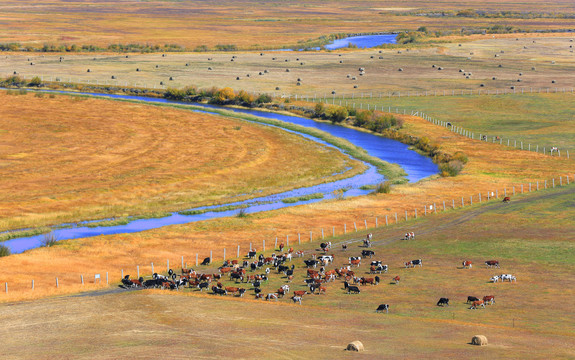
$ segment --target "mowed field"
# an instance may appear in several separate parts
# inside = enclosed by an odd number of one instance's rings
[[[154,290],[127,292],[123,290],[72,297],[60,297],[1,306],[3,350],[7,359],[71,357],[97,359],[120,358],[156,358],[169,352],[171,358],[229,358],[231,352],[238,358],[277,358],[281,359],[346,358],[353,355],[342,351],[349,342],[359,339],[365,345],[367,358],[429,358],[566,359],[575,357],[575,335],[570,300],[574,294],[574,245],[575,187],[570,186],[514,197],[509,205],[497,201],[467,209],[429,216],[422,220],[374,230],[374,259],[389,265],[389,272],[381,275],[381,284],[361,286],[361,295],[347,295],[340,280],[326,284],[327,294],[304,295],[303,305],[293,304],[287,297],[276,301],[253,300],[253,290],[248,290],[242,299],[229,295],[222,297],[193,289],[176,291]],[[361,255],[360,241],[365,231],[333,239],[335,261],[328,269],[345,264],[348,256]],[[468,310],[467,296],[481,297],[494,294],[496,303],[483,309]],[[300,258],[294,258],[296,277],[290,285],[291,291],[307,289],[303,282],[306,270]],[[262,284],[263,294],[274,292],[286,279],[272,271],[269,281]],[[489,283],[491,276],[503,273],[517,275],[517,282]],[[490,344],[485,347],[472,346],[468,342],[477,334],[486,335]],[[355,271],[357,276],[375,277],[368,272],[367,257]],[[316,243],[294,247],[306,251],[305,259],[318,252]],[[423,267],[406,269],[402,263],[414,259],[423,259]],[[493,259],[500,260],[501,269],[487,269],[482,262]],[[376,314],[375,309],[382,303],[390,304],[390,313]],[[417,239],[409,241],[399,240],[406,231],[414,231]],[[435,304],[440,297],[450,298],[450,307],[439,307]],[[460,267],[462,260],[474,261],[471,270]],[[199,267],[200,272],[214,272],[218,262],[211,267]],[[390,282],[395,275],[402,277],[398,285]],[[341,242],[348,242],[348,252],[341,251]],[[22,347],[22,339],[35,338]],[[238,286],[225,279],[224,286]],[[250,289],[250,284],[238,285]]]
[[[10,95],[0,90],[0,141],[0,194],[0,229],[8,230],[87,220],[136,215],[156,216],[172,211],[228,201],[233,196],[237,200],[324,182],[334,173],[344,172],[334,178],[346,177],[364,170],[365,166],[335,150],[287,132],[237,119],[163,107],[158,107],[107,100],[59,95]]]
[[[158,45],[174,44],[193,49],[198,46],[213,48],[220,44],[232,44],[245,49],[264,47],[279,47],[292,45],[332,33],[345,33],[395,31],[406,29],[413,30],[425,25],[430,31],[437,31],[485,28],[495,25],[510,26],[521,29],[539,30],[572,28],[573,20],[556,15],[551,18],[539,18],[539,15],[552,13],[572,15],[575,11],[572,1],[567,0],[551,1],[485,1],[480,4],[469,0],[438,3],[416,0],[398,2],[369,0],[350,1],[320,0],[302,2],[296,1],[255,1],[251,0],[208,2],[199,0],[185,1],[94,1],[38,0],[18,1],[10,0],[0,4],[0,15],[3,25],[0,35],[0,42],[6,43],[16,41],[26,45],[41,46],[45,44],[90,45],[128,44],[132,43]],[[533,12],[535,18],[481,18],[467,17],[415,16],[415,13],[440,13],[444,11],[458,11],[468,9],[488,11],[500,11]]]
[[[278,96],[295,96],[333,101],[335,90],[335,101],[357,102],[368,97],[379,99],[391,96],[394,102],[399,96],[434,95],[470,94],[511,92],[514,86],[517,92],[552,91],[556,88],[570,91],[575,85],[575,57],[572,46],[573,34],[517,34],[493,38],[489,35],[464,38],[461,42],[447,43],[438,46],[397,49],[374,49],[351,51],[346,49],[324,52],[258,52],[203,53],[131,54],[65,54],[9,53],[0,60],[0,74],[11,77],[14,73],[29,80],[36,76],[47,82],[52,81],[107,85],[144,87],[151,89],[181,88],[194,85],[199,88],[226,87],[258,93],[274,94]],[[360,67],[365,70],[361,76]]]

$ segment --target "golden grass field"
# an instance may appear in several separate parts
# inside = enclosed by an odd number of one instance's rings
[[[187,264],[194,264],[196,253],[202,259],[212,251],[216,260],[221,259],[225,247],[228,255],[234,254],[238,244],[245,250],[251,242],[259,248],[265,238],[268,248],[277,235],[281,239],[288,235],[293,243],[299,232],[304,240],[309,239],[309,231],[317,240],[322,228],[329,235],[334,229],[338,235],[343,233],[345,223],[349,232],[355,222],[361,229],[365,219],[370,227],[375,226],[375,216],[382,223],[387,214],[390,222],[394,222],[396,211],[400,219],[404,218],[405,210],[412,219],[416,208],[420,217],[425,206],[435,203],[441,210],[443,201],[447,201],[447,208],[454,201],[456,207],[460,207],[462,196],[467,206],[472,195],[475,205],[481,192],[484,202],[488,192],[495,191],[501,196],[506,188],[511,195],[513,186],[518,194],[523,183],[525,192],[529,190],[528,183],[532,182],[534,191],[538,180],[542,189],[546,178],[550,187],[552,177],[558,184],[560,175],[566,183],[565,175],[570,175],[572,182],[575,168],[572,160],[544,155],[493,144],[471,140],[429,123],[418,117],[405,116],[404,131],[417,136],[428,136],[432,141],[440,143],[443,150],[450,154],[459,150],[467,154],[469,161],[460,175],[446,178],[433,177],[416,183],[396,186],[392,193],[342,200],[334,200],[251,215],[246,218],[235,217],[167,227],[139,233],[102,236],[93,238],[64,241],[51,248],[41,248],[1,259],[3,271],[0,283],[10,279],[10,293],[1,300],[8,301],[46,296],[54,293],[55,276],[59,278],[60,285],[59,293],[69,293],[78,291],[80,275],[93,276],[92,274],[109,272],[112,279],[119,278],[122,269],[128,270],[140,265],[141,273],[151,272],[151,262],[161,269],[168,259],[171,264],[180,264],[182,255]],[[34,292],[29,289],[32,278],[37,282]],[[36,268],[41,268],[43,272],[37,273]]]
[[[258,196],[326,181],[324,177],[353,168],[335,177],[350,176],[366,169],[364,165],[347,157],[337,150],[323,146],[286,132],[236,119],[181,110],[62,95],[37,97],[33,95],[10,95],[0,91],[0,135],[3,145],[0,149],[0,229],[9,230],[93,219],[160,213],[228,201],[233,196],[237,199]]]
[[[400,95],[428,94],[449,95],[465,90],[465,94],[510,91],[513,85],[517,92],[557,88],[571,90],[575,85],[575,54],[570,46],[575,46],[573,34],[558,34],[519,34],[494,38],[489,35],[471,37],[462,41],[433,46],[404,49],[372,49],[352,51],[346,49],[327,52],[260,52],[244,52],[222,53],[169,53],[164,57],[160,54],[114,54],[72,54],[8,53],[1,61],[0,75],[8,76],[15,73],[28,80],[37,75],[45,81],[54,81],[156,88],[195,86],[200,88],[227,87],[259,93],[311,97],[332,99],[332,91],[336,92],[336,102],[341,98],[351,103],[367,97],[384,98],[392,94],[394,100]],[[365,68],[365,74],[360,77],[358,68]]]
[[[538,30],[573,28],[573,20],[568,18],[546,18],[520,19],[508,18],[426,17],[400,14],[411,11],[432,12],[470,9],[492,11],[509,10],[523,12],[573,14],[575,9],[571,0],[549,1],[485,1],[480,4],[469,0],[438,3],[411,0],[400,2],[368,0],[352,1],[307,1],[303,3],[295,1],[237,1],[207,2],[198,0],[188,1],[83,1],[45,0],[23,1],[9,0],[0,4],[0,16],[4,25],[0,34],[0,42],[20,42],[25,45],[61,44],[94,45],[105,46],[118,43],[161,44],[175,44],[191,48],[202,45],[212,48],[219,44],[234,44],[243,48],[292,45],[332,33],[345,33],[394,31],[407,29],[414,30],[423,25],[430,30],[452,30],[459,31],[463,28],[486,28],[497,24],[521,29]]]
[[[93,359],[126,358],[154,359],[169,352],[171,358],[228,358],[232,352],[236,358],[319,359],[346,358],[355,355],[342,350],[350,341],[361,340],[365,346],[363,357],[401,359],[409,358],[432,359],[440,358],[501,359],[569,359],[575,356],[575,335],[570,300],[574,296],[573,218],[575,214],[572,202],[575,186],[570,186],[514,197],[510,205],[495,201],[465,210],[450,211],[386,228],[373,229],[375,258],[389,265],[389,273],[379,275],[383,281],[377,286],[362,286],[360,295],[345,295],[341,280],[326,284],[327,294],[305,295],[302,305],[292,304],[287,297],[278,301],[253,300],[253,291],[249,289],[242,300],[230,295],[223,297],[188,289],[178,291],[148,290],[124,293],[94,293],[79,297],[60,296],[36,301],[1,305],[3,350],[9,359],[88,358]],[[334,239],[334,266],[341,266],[347,257],[360,254],[359,239],[366,235],[363,231]],[[495,303],[485,309],[471,310],[465,302],[468,296],[495,295]],[[296,277],[291,284],[291,291],[304,289],[305,268],[300,258],[295,258]],[[272,292],[287,281],[272,271],[269,282],[262,285],[263,293]],[[501,272],[517,275],[517,283],[490,283],[488,278]],[[489,346],[481,347],[469,345],[471,337],[478,334],[486,335]],[[486,269],[482,262],[491,259],[500,259],[502,269]],[[402,266],[403,262],[421,258],[425,266],[411,269]],[[317,243],[294,247],[306,250],[306,258],[316,251]],[[376,314],[374,310],[382,303],[390,304],[389,314]],[[434,305],[440,297],[449,297],[451,306],[443,308]],[[406,231],[415,231],[416,240],[399,241]],[[355,274],[367,277],[368,265],[363,263]],[[461,269],[462,260],[473,260],[473,269]],[[348,252],[340,251],[340,241],[350,241]],[[391,277],[401,275],[399,284],[390,284]],[[214,271],[219,262],[209,269],[199,268],[204,272]],[[35,338],[23,346],[22,339]],[[235,286],[232,282],[223,281],[225,286]],[[553,225],[547,222],[553,216]],[[250,288],[247,283],[238,286]]]

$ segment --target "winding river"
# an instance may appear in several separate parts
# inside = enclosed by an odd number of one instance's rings
[[[57,240],[75,239],[103,235],[138,232],[170,225],[181,224],[236,215],[239,210],[212,211],[224,206],[243,206],[245,213],[251,213],[272,210],[314,202],[323,200],[316,199],[284,204],[283,199],[318,193],[322,193],[325,200],[335,197],[334,191],[344,189],[343,197],[350,197],[368,194],[371,191],[359,189],[365,185],[373,185],[381,182],[385,179],[372,164],[366,164],[370,167],[363,173],[350,178],[289,191],[273,195],[219,205],[195,208],[189,210],[198,210],[203,213],[192,215],[183,215],[177,212],[163,218],[141,219],[135,220],[125,225],[109,226],[87,226],[90,222],[75,224],[65,224],[54,228],[53,233]],[[344,139],[357,146],[364,148],[370,155],[401,166],[407,174],[408,181],[414,182],[438,173],[438,167],[428,158],[408,149],[408,145],[373,134],[323,122],[317,122],[310,119],[256,110],[226,108],[210,105],[192,104],[196,107],[200,106],[205,110],[191,110],[210,113],[210,109],[222,109],[295,124],[318,129]],[[17,238],[3,242],[14,253],[18,253],[41,246],[44,235]],[[161,99],[142,97],[73,92],[79,94],[120,99],[136,100],[149,103],[182,103]],[[315,137],[284,129],[330,147],[335,147]]]

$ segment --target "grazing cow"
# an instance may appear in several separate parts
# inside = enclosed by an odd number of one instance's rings
[[[282,252],[284,247],[286,246],[282,243],[280,243],[279,247],[279,251]]]
[[[244,277],[242,274],[243,273],[234,272],[230,274],[230,280],[235,280],[236,284],[237,283],[239,279],[240,282],[243,281]]]
[[[488,268],[494,267],[499,268],[499,261],[497,260],[487,260],[489,261],[485,261],[485,265],[486,264]]]
[[[294,248],[292,247],[290,247],[290,249],[288,251],[289,254],[292,254],[294,252]]]
[[[360,293],[360,289],[356,286],[348,286],[347,289],[347,293],[349,294],[353,293],[358,294]]]
[[[294,291],[294,296],[302,297],[308,293],[307,291],[301,290],[297,290],[299,291]]]
[[[472,262],[470,261],[464,261],[462,262],[463,268],[472,268]]]
[[[550,153],[552,156],[554,152],[558,152],[559,154],[558,149],[558,147],[551,147],[550,152]]]
[[[440,298],[438,302],[437,301],[437,306],[442,306],[446,305],[449,306],[449,299],[447,298],[442,298],[444,297]]]
[[[279,288],[276,292],[278,297],[283,297],[285,295],[285,291],[281,288]]]
[[[370,266],[370,273],[376,273],[387,272],[388,270],[388,265],[383,265],[379,264],[375,266],[374,265]]]
[[[373,278],[366,278],[362,277],[359,282],[362,285],[366,285],[368,284],[375,285],[375,279]]]
[[[421,267],[422,267],[422,260],[420,259],[416,259],[418,260],[412,260],[411,263],[412,267],[414,267],[418,265]]]
[[[281,288],[282,289],[283,289],[285,293],[289,293],[290,289],[289,285],[285,284],[286,285],[282,285]]]
[[[295,296],[295,295],[291,298],[294,303],[298,302],[301,306],[302,300],[302,296]]]
[[[342,251],[347,251],[347,244],[342,244]]]
[[[208,289],[209,287],[209,283],[207,282],[202,282],[204,283],[200,283],[196,286],[201,290],[199,291],[203,291],[204,289]]]
[[[254,291],[256,294],[260,294],[262,290],[259,288],[255,288]]]
[[[331,247],[331,242],[325,242],[327,243],[322,243],[320,244],[320,248],[325,252],[327,252]]]
[[[218,269],[221,274],[225,274],[232,271],[234,269],[230,267],[222,267]]]
[[[207,259],[206,257],[200,265],[204,265],[202,266],[208,265],[212,262],[211,261],[210,257],[207,257]]]
[[[499,277],[502,282],[507,280],[508,281],[510,282],[515,281],[516,283],[516,277],[510,274],[503,274],[499,276]]]
[[[505,203],[510,202],[510,197],[504,197],[503,202]]]
[[[229,293],[233,295],[237,292],[239,292],[240,289],[237,287],[225,287],[225,291],[226,289],[227,293]]]
[[[380,282],[380,278],[377,276],[375,276],[375,281],[374,285],[378,285]]]
[[[380,304],[376,310],[376,313],[385,311],[387,314],[389,309],[389,304]]]
[[[478,301],[480,300],[476,297],[472,296],[468,296],[467,301],[468,304],[476,301]]]
[[[398,284],[400,280],[400,276],[397,276],[393,278],[393,279],[396,285],[397,284]]]
[[[304,260],[304,262],[308,268],[311,267],[316,268],[316,267],[318,263],[318,261],[316,260]]]
[[[290,269],[290,267],[282,265],[279,265],[277,269],[278,274],[280,273],[284,273],[286,271]]]
[[[483,297],[483,301],[485,304],[489,304],[490,305],[494,304],[495,300],[494,302],[494,295],[489,295],[491,296],[485,296]]]
[[[481,306],[484,308],[485,308],[485,305],[483,300],[477,300],[479,301],[474,301],[471,306],[470,309],[476,309]]]
[[[496,276],[493,277],[489,280],[492,281],[494,283],[498,282],[500,279],[500,277],[496,275]]]
[[[318,260],[324,262],[333,262],[334,258],[332,255],[323,255],[319,257]]]
[[[412,263],[410,262],[405,262],[404,264],[406,268],[412,267]]]
[[[260,293],[256,293],[255,297],[256,301],[258,299],[262,299],[263,297],[264,296]]]
[[[353,267],[354,265],[358,267],[361,265],[361,259],[356,259],[358,260],[351,260],[350,263]]]
[[[212,288],[213,294],[222,296],[223,295],[227,295],[227,291],[225,289],[221,289],[216,286],[213,286]]]
[[[409,232],[405,234],[404,240],[410,240],[415,238],[415,234],[413,232]]]
[[[247,257],[251,259],[251,258],[255,258],[256,254],[257,254],[256,251],[252,251],[254,250],[250,251],[249,250]]]
[[[188,279],[186,278],[182,278],[178,280],[175,283],[176,290],[179,290],[180,287],[185,287],[186,284],[188,284]]]
[[[299,257],[303,257],[304,255],[304,251],[300,250],[296,252],[296,256]]]
[[[368,257],[368,255],[371,259],[375,254],[375,252],[371,250],[362,250],[362,256],[364,257]]]

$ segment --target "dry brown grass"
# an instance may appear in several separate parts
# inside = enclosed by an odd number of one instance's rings
[[[0,211],[0,228],[4,230],[93,219],[181,210],[201,205],[225,201],[231,196],[249,197],[325,181],[324,177],[343,170],[350,165],[356,167],[350,173],[360,171],[364,166],[343,156],[340,152],[314,143],[283,131],[234,119],[174,109],[58,95],[54,98],[38,98],[31,94],[12,96],[0,91],[0,134],[3,145],[0,149]]]
[[[242,1],[205,2],[200,0],[188,1],[130,1],[112,2],[90,1],[17,1],[4,1],[0,9],[0,17],[5,21],[0,40],[4,42],[17,41],[27,44],[41,45],[45,43],[70,44],[91,44],[104,46],[115,43],[143,43],[158,44],[173,43],[193,48],[199,45],[235,44],[242,47],[261,46],[279,46],[296,43],[331,33],[350,33],[409,29],[416,30],[420,25],[432,30],[459,30],[463,28],[484,27],[499,24],[524,29],[564,29],[572,27],[572,19],[487,19],[454,17],[450,18],[409,16],[398,16],[397,12],[405,8],[441,11],[469,9],[575,13],[572,1],[511,1],[504,4],[497,1],[477,2],[467,0],[439,4],[417,1],[401,2],[368,0],[352,1],[314,1],[303,4],[298,2]]]
[[[498,190],[500,197],[505,187],[510,195],[513,186],[520,193],[520,184],[524,183],[527,192],[529,182],[539,181],[543,188],[543,179],[569,174],[575,173],[575,164],[564,158],[552,158],[543,155],[467,139],[415,117],[406,117],[406,131],[416,135],[424,134],[433,140],[441,143],[444,150],[452,153],[459,149],[468,155],[469,161],[461,174],[454,178],[435,178],[396,187],[391,193],[339,201],[335,200],[251,215],[246,218],[226,218],[198,223],[174,226],[133,234],[102,236],[88,239],[64,241],[56,247],[35,250],[1,259],[4,276],[0,282],[10,279],[12,292],[3,300],[17,299],[26,291],[32,296],[43,297],[42,288],[53,289],[54,276],[59,276],[63,284],[78,284],[80,275],[109,272],[112,279],[118,279],[122,268],[134,274],[137,264],[143,273],[151,271],[150,263],[154,262],[157,268],[163,268],[167,259],[178,267],[182,255],[188,264],[194,264],[197,252],[201,260],[213,250],[215,259],[222,259],[224,247],[228,256],[235,254],[238,243],[244,250],[252,243],[261,249],[261,241],[265,238],[269,250],[276,236],[283,240],[287,234],[293,244],[300,232],[304,241],[308,241],[310,230],[317,241],[323,227],[326,235],[331,234],[333,226],[338,235],[343,233],[344,223],[351,232],[354,221],[361,230],[364,220],[373,228],[376,216],[382,225],[387,214],[391,223],[395,222],[395,212],[402,220],[407,209],[410,219],[417,207],[419,216],[424,212],[424,206],[435,203],[441,210],[443,201],[447,201],[448,208],[454,198],[456,207],[460,207],[462,196],[467,207],[471,195],[477,204],[479,191],[485,200],[487,191]],[[29,292],[31,276],[35,277],[38,286],[34,293]],[[76,291],[62,286],[60,291],[64,293]],[[33,269],[43,269],[41,274]]]

